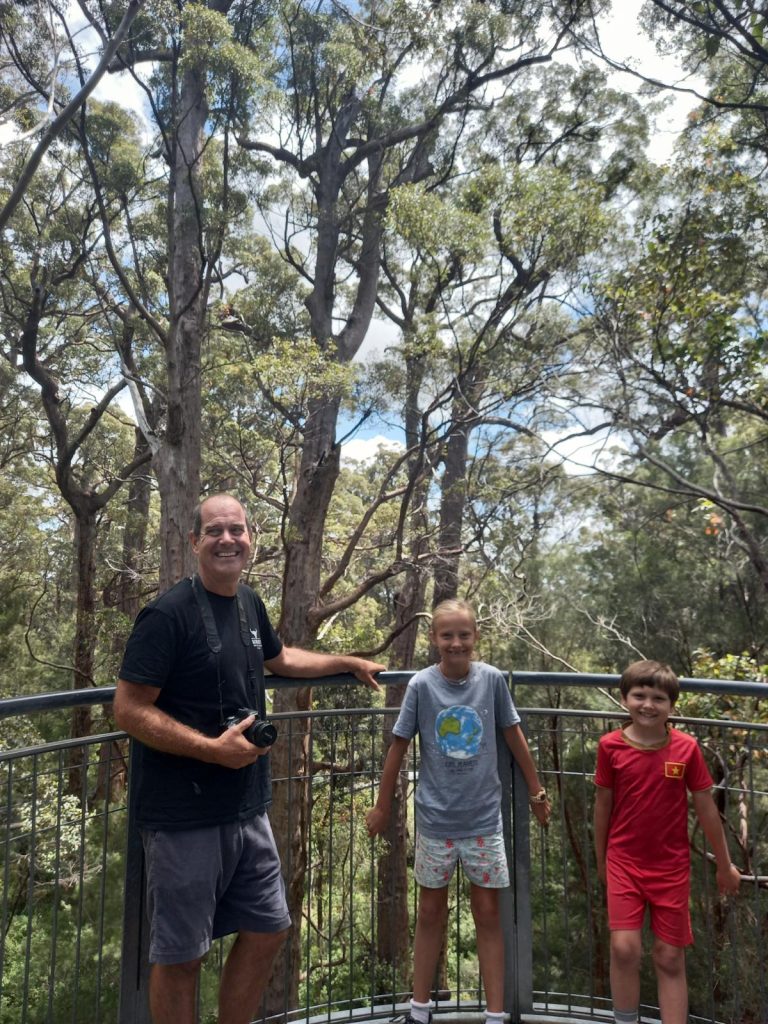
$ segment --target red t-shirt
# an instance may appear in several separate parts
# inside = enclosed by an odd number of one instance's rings
[[[694,738],[673,728],[669,729],[666,741],[659,747],[639,747],[624,735],[625,726],[602,737],[599,741],[595,784],[613,790],[613,800],[607,840],[607,856],[631,863],[634,867],[658,873],[659,869],[687,870],[690,862],[688,828],[688,793],[708,789],[713,783],[698,744]]]

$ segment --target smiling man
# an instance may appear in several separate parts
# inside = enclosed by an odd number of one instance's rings
[[[195,513],[190,539],[199,570],[148,605],[138,616],[122,662],[114,706],[117,725],[138,740],[138,822],[145,848],[150,935],[150,1006],[154,1024],[194,1024],[199,967],[214,938],[235,932],[237,936],[223,969],[219,998],[219,1024],[248,1024],[255,1015],[276,955],[290,925],[278,855],[267,815],[271,794],[268,748],[254,726],[265,717],[264,667],[279,675],[306,678],[348,672],[377,690],[374,674],[385,666],[351,656],[322,654],[284,646],[272,627],[261,599],[238,580],[250,557],[251,537],[246,512],[238,500],[224,493],[204,500]]]

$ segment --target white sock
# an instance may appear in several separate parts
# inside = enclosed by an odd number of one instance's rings
[[[487,1010],[484,1011],[486,1024],[503,1024],[506,1018],[505,1011],[495,1012]]]
[[[430,1013],[431,1009],[434,1004],[430,1001],[426,1003],[419,1003],[411,998],[411,1018],[419,1024],[428,1024],[430,1017]]]
[[[638,1010],[633,1010],[621,1011],[614,1008],[614,1019],[617,1024],[638,1024]]]

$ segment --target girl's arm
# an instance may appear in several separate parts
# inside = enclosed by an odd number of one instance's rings
[[[409,740],[394,735],[384,762],[380,781],[378,797],[375,806],[366,813],[366,824],[369,835],[374,836],[384,831],[388,824],[397,780],[404,757],[409,745]]]
[[[534,798],[543,792],[535,764],[522,729],[518,723],[502,729],[506,743],[522,773],[529,791],[529,797]],[[530,806],[540,824],[547,826],[551,813],[551,805],[549,799],[543,801],[531,800]]]

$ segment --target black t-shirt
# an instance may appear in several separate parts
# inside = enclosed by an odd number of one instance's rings
[[[261,599],[249,588],[242,588],[249,628],[257,624],[258,636],[250,629],[257,668],[257,693],[249,685],[248,655],[241,638],[237,599],[207,592],[222,647],[220,655],[212,654],[190,579],[185,579],[140,611],[128,642],[120,671],[121,680],[162,688],[155,705],[176,719],[209,736],[220,735],[224,720],[241,708],[264,708],[263,661],[276,657],[283,646],[272,627]],[[268,755],[262,757],[253,765],[238,770],[166,753],[137,743],[134,749],[139,758],[137,820],[141,828],[177,830],[220,824],[247,818],[264,811],[271,801],[271,780]]]

